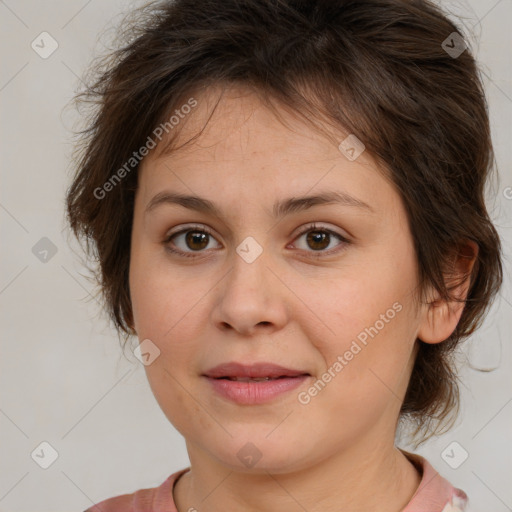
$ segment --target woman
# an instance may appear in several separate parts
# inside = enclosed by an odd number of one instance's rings
[[[459,393],[449,355],[477,328],[502,281],[501,243],[484,204],[484,189],[493,159],[485,98],[474,60],[457,28],[437,7],[426,1],[374,0],[353,1],[233,0],[194,2],[182,0],[154,3],[136,12],[127,29],[131,41],[105,62],[85,98],[98,101],[67,198],[69,221],[75,233],[93,243],[99,263],[98,275],[109,311],[119,331],[140,341],[135,354],[143,362],[152,391],[166,417],[185,438],[191,465],[167,478],[161,486],[104,500],[88,511],[115,511],[326,510],[399,512],[466,510],[468,496],[439,475],[426,459],[394,446],[401,422],[416,426],[412,437],[419,445],[456,417]]]

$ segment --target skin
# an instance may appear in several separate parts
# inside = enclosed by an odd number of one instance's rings
[[[232,86],[224,95],[201,137],[187,146],[167,155],[152,152],[142,163],[134,210],[129,281],[135,328],[140,341],[149,339],[160,349],[160,356],[145,368],[152,391],[167,418],[185,438],[192,469],[178,480],[173,493],[179,510],[302,511],[399,511],[410,501],[420,482],[420,475],[394,443],[396,424],[419,342],[438,343],[450,336],[460,317],[462,305],[441,303],[432,292],[432,304],[417,304],[418,268],[406,214],[399,195],[366,151],[350,162],[331,141],[284,111],[285,127],[251,90]],[[219,363],[234,361],[242,362],[269,361],[313,375],[302,387],[262,405],[237,405],[216,394],[201,374]],[[351,345],[361,331],[372,325],[397,302],[403,307],[308,404],[298,403],[298,393],[308,389]],[[343,191],[369,204],[373,210],[338,204],[319,205],[276,219],[271,215],[274,201],[325,191]],[[145,208],[154,196],[164,190],[204,197],[214,202],[223,214],[217,217],[172,204],[161,205],[145,215]],[[185,142],[202,128],[210,113],[215,90],[195,96],[199,104],[179,125],[178,142]],[[212,230],[206,246],[187,244],[183,233],[166,242],[169,231],[177,232],[192,223]],[[254,238],[264,250],[256,260],[248,264],[235,250],[248,235]],[[332,235],[319,252],[306,236],[326,228],[347,238],[348,244]],[[236,455],[250,441],[262,455],[256,465],[248,469]],[[191,259],[167,252],[166,245],[197,255]],[[467,271],[467,264],[455,259],[455,267]],[[320,226],[301,235],[313,221]],[[465,297],[466,283],[458,291]],[[340,131],[338,141],[348,136]]]

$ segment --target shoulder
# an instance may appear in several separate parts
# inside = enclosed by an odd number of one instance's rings
[[[177,512],[174,501],[172,491],[175,483],[179,477],[191,468],[186,468],[170,475],[159,487],[140,489],[133,493],[116,496],[107,499],[95,504],[83,512],[158,512],[164,508],[169,512]]]
[[[469,512],[467,508],[468,502],[468,497],[464,491],[455,487],[435,469],[427,459],[419,455],[401,450],[404,454],[415,466],[419,471],[422,476],[420,484],[408,505],[401,512]]]
[[[458,488],[452,487],[450,496],[441,512],[469,512],[468,505],[468,498],[465,492]]]
[[[125,494],[105,499],[89,508],[84,512],[152,512],[152,504],[155,491],[158,488],[151,488],[149,489],[142,489],[130,494]]]

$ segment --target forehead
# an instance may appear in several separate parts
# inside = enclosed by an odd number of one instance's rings
[[[367,202],[383,201],[387,183],[382,171],[368,153],[364,152],[352,162],[339,150],[338,145],[349,134],[326,126],[328,137],[285,109],[270,110],[262,100],[260,94],[250,88],[234,85],[224,90],[212,89],[192,96],[198,104],[187,114],[182,116],[172,136],[171,151],[162,152],[159,147],[142,162],[139,172],[139,184],[147,202],[158,192],[167,187],[177,188],[180,193],[190,193],[192,189],[197,195],[221,197],[223,193],[240,196],[241,191],[260,198],[268,192],[281,197],[327,189],[347,191]],[[162,146],[169,142],[164,139]]]
[[[339,156],[338,151],[331,151],[350,133],[343,131],[340,127],[332,128],[322,123],[322,127],[330,138],[329,140],[309,123],[299,118],[298,114],[257,89],[239,84],[230,84],[223,87],[219,85],[197,92],[192,96],[198,104],[186,115],[182,116],[174,130],[166,139],[172,139],[171,149],[174,159],[186,158],[191,151],[195,157],[212,157],[224,150],[223,157],[244,158],[249,154],[281,153],[287,155],[291,154],[317,161],[320,153],[329,150],[325,157]],[[180,147],[199,133],[198,139]],[[154,156],[165,156],[165,152],[159,152],[158,147]],[[369,156],[363,154],[359,160],[367,162]],[[163,150],[166,146],[166,140],[158,146]],[[182,99],[181,104],[185,105],[188,99]],[[274,109],[268,106],[269,101]],[[180,109],[179,104],[175,111]]]

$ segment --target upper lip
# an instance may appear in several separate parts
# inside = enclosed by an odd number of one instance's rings
[[[255,378],[262,378],[266,377],[275,378],[283,376],[290,377],[294,377],[302,375],[309,375],[309,373],[304,371],[287,368],[271,363],[263,362],[246,365],[234,362],[229,362],[214,367],[202,374],[211,378],[231,377],[232,378],[236,377]]]

